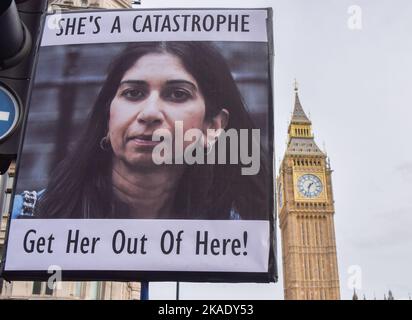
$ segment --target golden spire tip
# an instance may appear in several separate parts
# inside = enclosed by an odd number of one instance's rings
[[[295,77],[294,84],[294,91],[297,92],[298,92],[298,83]]]

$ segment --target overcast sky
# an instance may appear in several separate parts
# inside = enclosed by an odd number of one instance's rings
[[[412,2],[408,0],[321,0],[245,1],[237,0],[213,1],[171,1],[143,0],[143,7],[182,7],[267,7],[272,6],[274,10],[275,68],[275,130],[277,159],[283,158],[288,124],[294,101],[293,86],[294,77],[298,79],[300,97],[303,107],[311,118],[316,141],[322,149],[325,143],[331,162],[336,214],[335,221],[341,291],[342,299],[350,299],[353,293],[347,282],[361,271],[361,278],[357,277],[360,296],[383,298],[384,293],[391,289],[396,299],[407,298],[412,292],[412,148],[411,138],[412,134],[412,82]],[[182,299],[283,299],[282,272],[279,283],[273,284],[181,284],[180,295]],[[175,283],[150,283],[150,299],[173,299],[175,295]],[[347,11],[353,5],[358,5],[362,11],[362,29],[353,30],[348,27],[348,20],[353,15]]]

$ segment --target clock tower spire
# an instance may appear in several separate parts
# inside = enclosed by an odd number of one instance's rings
[[[277,182],[278,210],[282,240],[282,252],[285,299],[340,299],[340,295],[334,224],[334,203],[332,189],[331,175],[332,171],[328,163],[326,154],[316,145],[312,131],[312,123],[304,111],[299,98],[297,84],[295,80],[295,102],[291,120],[288,129],[288,140],[286,152],[280,166]]]
[[[295,87],[295,103],[291,121],[288,128],[289,140],[293,137],[300,138],[298,137],[309,138],[313,138],[311,130],[312,123],[311,122],[304,111],[300,102],[298,91],[297,87]]]

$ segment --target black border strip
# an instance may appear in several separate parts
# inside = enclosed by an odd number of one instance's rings
[[[198,282],[214,282],[237,283],[253,282],[266,283],[273,282],[272,274],[268,273],[228,272],[202,272],[180,271],[116,271],[62,270],[62,281],[131,281],[135,282],[142,281],[156,281],[167,282],[171,281]],[[6,281],[14,280],[23,281],[46,281],[56,272],[38,271],[5,271],[2,275]]]
[[[269,68],[268,73],[269,77],[268,90],[269,97],[268,101],[269,103],[268,107],[269,127],[269,151],[272,158],[272,163],[270,173],[272,177],[271,191],[271,204],[270,208],[272,213],[269,218],[270,230],[270,238],[269,267],[269,271],[273,276],[272,282],[278,282],[278,273],[277,240],[277,234],[276,230],[277,224],[276,199],[275,195],[276,173],[276,155],[274,135],[275,131],[274,104],[274,54],[273,31],[273,12],[272,8],[267,8],[267,22],[268,50]]]

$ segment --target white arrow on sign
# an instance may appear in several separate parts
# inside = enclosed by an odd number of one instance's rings
[[[8,112],[0,111],[0,121],[9,121],[10,113],[11,112]]]

